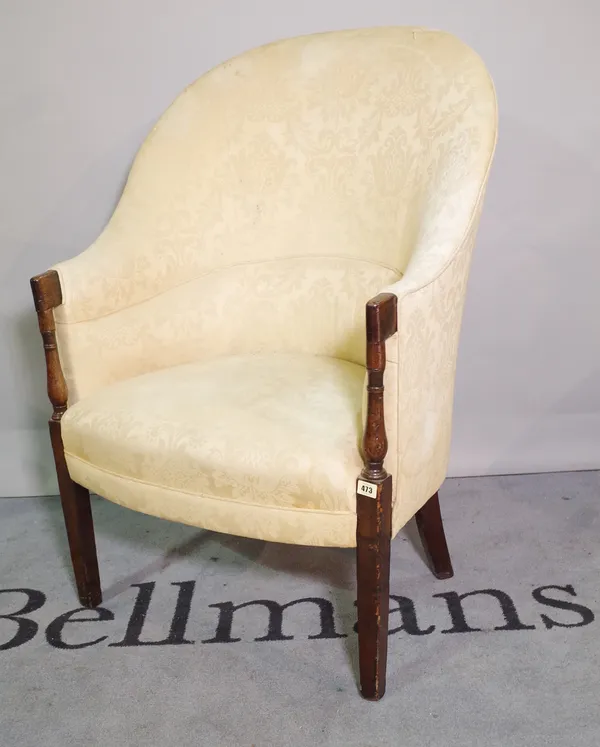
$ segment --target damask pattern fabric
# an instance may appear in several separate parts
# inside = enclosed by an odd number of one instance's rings
[[[362,366],[331,358],[293,353],[226,357],[164,369],[106,387],[69,408],[62,421],[63,444],[70,473],[76,481],[93,484],[96,492],[119,502],[122,482],[128,481],[148,508],[147,487],[162,491],[156,507],[161,512],[161,502],[184,523],[218,529],[221,525],[211,513],[235,512],[241,505],[270,509],[270,519],[253,528],[251,521],[237,533],[292,543],[299,532],[314,545],[322,534],[320,527],[323,514],[347,519],[335,533],[337,544],[354,545],[356,478],[362,467],[359,449],[362,432],[361,413],[365,371]],[[281,527],[294,525],[289,539]],[[120,479],[114,494],[112,487],[115,477]]]
[[[399,276],[396,272],[365,261],[312,257],[243,264],[214,272],[170,289],[148,300],[94,320],[58,326],[62,365],[69,384],[69,402],[74,403],[112,383],[164,367],[230,354],[278,352],[316,353],[364,364],[364,331],[365,301]]]
[[[144,374],[191,363],[206,364],[227,356],[292,354],[319,356],[365,367],[364,306],[369,298],[386,289],[398,295],[398,333],[387,343],[386,402],[390,449],[386,464],[394,477],[394,533],[422,506],[444,478],[448,460],[456,354],[469,262],[496,136],[496,106],[492,82],[477,54],[449,34],[414,28],[382,28],[311,35],[267,45],[225,63],[193,83],[164,114],[140,150],[115,214],[98,240],[78,257],[58,265],[64,302],[55,312],[60,353],[74,413],[121,385],[144,380]],[[336,518],[322,531],[294,531],[294,521],[286,524],[284,541],[334,545],[354,529],[352,499],[338,485],[327,498]],[[115,475],[107,497],[167,518],[175,502],[158,495],[126,489],[127,499],[117,497],[116,480],[131,479],[135,464]],[[220,530],[278,540],[276,528],[264,535],[242,527],[240,500],[221,516]],[[95,490],[101,466],[74,453],[68,465],[75,478]],[[93,447],[91,429],[77,445],[81,454]],[[290,495],[274,491],[268,504],[284,506]],[[290,478],[282,464],[273,465],[273,480]],[[171,488],[188,495],[179,480],[173,467]],[[267,511],[263,498],[253,497],[253,506]],[[194,522],[205,527],[205,519],[201,509]],[[337,520],[347,528],[336,533],[332,528]],[[65,432],[76,420],[65,415]],[[305,507],[316,498],[308,489]],[[353,464],[361,465],[357,446]],[[97,413],[107,423],[109,412]]]

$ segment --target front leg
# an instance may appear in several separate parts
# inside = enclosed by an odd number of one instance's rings
[[[46,357],[48,394],[53,407],[53,414],[49,424],[51,441],[54,455],[60,494],[67,535],[78,593],[81,604],[86,607],[97,607],[101,602],[101,590],[89,491],[71,479],[66,463],[61,432],[61,419],[67,408],[68,392],[58,353],[53,309],[62,304],[62,293],[57,271],[51,270],[30,280]]]
[[[366,424],[363,442],[364,467],[357,483],[357,595],[360,683],[362,696],[370,700],[379,700],[385,694],[389,605],[389,586],[392,503],[392,476],[387,474],[383,464],[387,449],[384,413],[385,340],[397,331],[397,298],[391,294],[382,294],[369,301],[366,309],[367,343],[368,396]]]

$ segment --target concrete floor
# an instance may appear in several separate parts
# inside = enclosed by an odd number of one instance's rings
[[[0,744],[4,747],[88,747],[92,745],[206,747],[290,745],[441,747],[597,747],[600,741],[600,472],[586,472],[448,480],[440,494],[456,577],[438,582],[425,566],[412,524],[392,543],[392,605],[391,629],[389,658],[387,695],[379,704],[362,701],[357,692],[353,551],[285,546],[219,535],[146,517],[97,499],[94,506],[105,600],[101,612],[79,611],[73,586],[59,503],[53,498],[0,499],[0,616],[0,641]],[[280,630],[276,605],[309,598],[318,600],[285,607]],[[265,604],[237,605],[260,600],[271,602],[271,622]]]

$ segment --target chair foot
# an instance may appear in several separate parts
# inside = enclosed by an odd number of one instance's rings
[[[50,431],[57,473],[62,507],[78,594],[82,606],[89,608],[97,607],[102,601],[102,597],[89,492],[86,488],[74,482],[70,477],[66,463],[60,429],[60,421],[50,421]]]
[[[439,497],[437,491],[415,515],[418,531],[433,573],[439,579],[450,579],[454,574],[446,540],[439,503]]]
[[[389,591],[392,478],[388,475],[377,487],[377,496],[370,497],[357,493],[357,597],[360,682],[361,694],[366,700],[379,700],[385,695],[389,606]]]

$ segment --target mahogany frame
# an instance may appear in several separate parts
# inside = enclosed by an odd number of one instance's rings
[[[366,324],[367,410],[363,444],[364,467],[357,481],[356,499],[357,513],[357,596],[360,686],[363,697],[369,700],[380,700],[385,693],[386,681],[389,603],[390,549],[392,526],[392,476],[387,473],[383,465],[388,447],[385,424],[384,401],[384,376],[386,364],[385,341],[397,332],[397,297],[391,293],[382,293],[370,300],[366,307]],[[439,578],[450,578],[453,572],[447,547],[437,493],[415,514],[419,533],[434,573]]]
[[[384,403],[385,341],[397,331],[397,297],[388,293],[378,295],[366,304],[366,320],[368,392],[366,422],[363,441],[364,467],[357,481],[357,533],[356,537],[359,659],[361,693],[367,700],[378,700],[385,694],[388,631],[390,550],[392,518],[392,479],[383,466],[388,447],[385,426]],[[53,408],[49,426],[68,541],[79,599],[83,607],[97,607],[102,601],[101,588],[89,491],[71,479],[66,462],[61,431],[61,420],[68,407],[68,391],[60,360],[57,342],[54,309],[62,304],[62,293],[58,272],[51,270],[31,279],[31,286],[45,353],[48,395]],[[450,578],[453,572],[444,533],[437,492],[416,514],[418,530],[434,573],[439,578]]]
[[[56,337],[56,330],[53,310],[62,303],[62,293],[58,274],[54,269],[34,277],[30,281],[46,358],[48,396],[53,407],[53,413],[49,422],[50,435],[56,468],[62,507],[79,599],[83,606],[92,608],[98,606],[102,600],[101,588],[89,491],[71,479],[66,463],[61,432],[61,419],[68,407],[68,391],[60,361]]]

